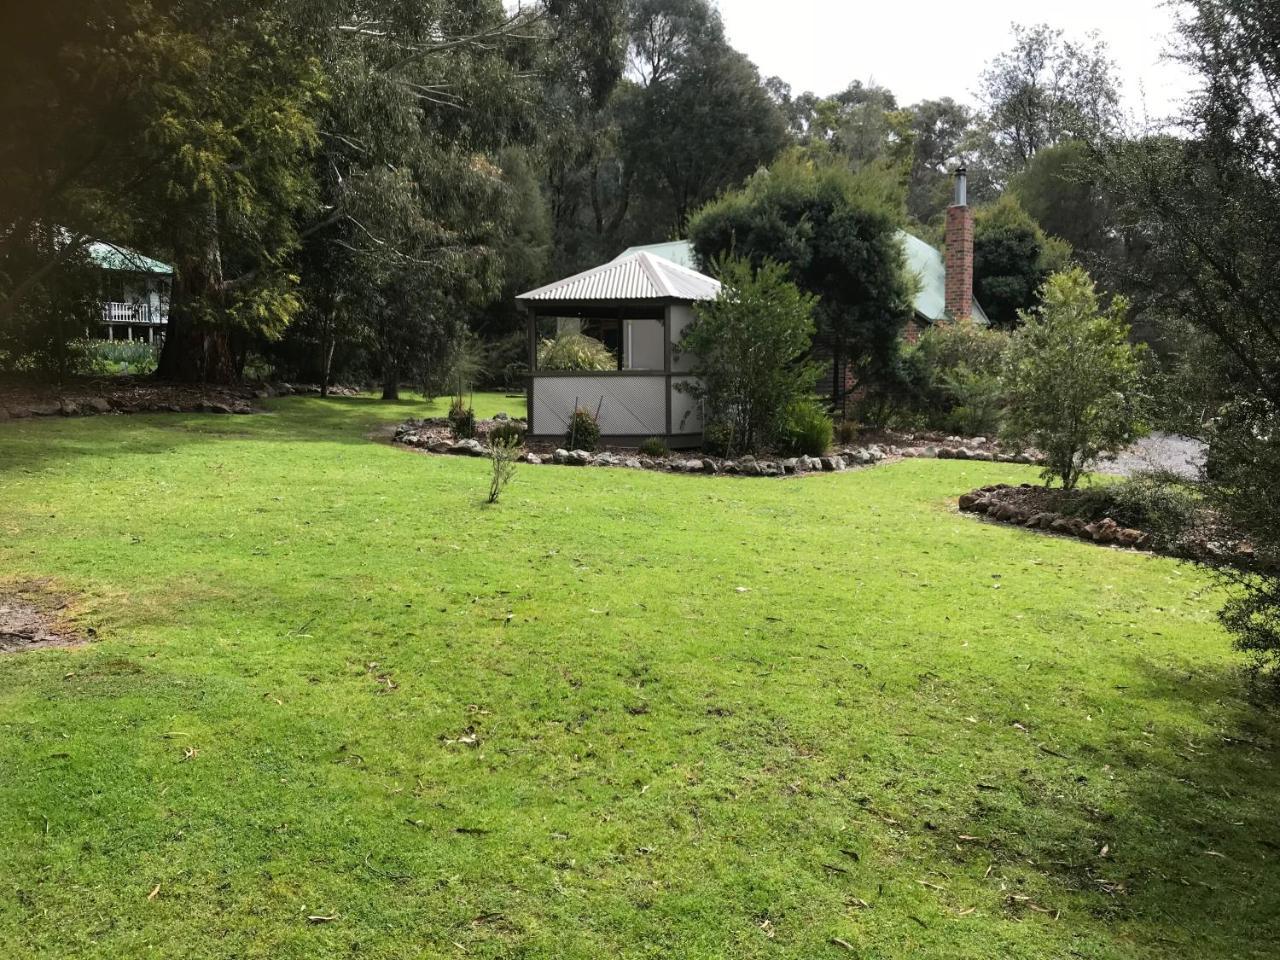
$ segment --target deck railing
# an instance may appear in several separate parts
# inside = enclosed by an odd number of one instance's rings
[[[167,323],[167,305],[161,304],[158,308],[147,302],[140,303],[102,302],[102,322],[109,324],[162,325]]]

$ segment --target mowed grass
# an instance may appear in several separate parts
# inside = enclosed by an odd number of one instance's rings
[[[0,658],[0,957],[361,958],[1275,957],[1280,941],[1280,785],[1273,716],[1244,702],[1237,660],[1213,617],[1217,597],[1197,572],[1173,562],[977,522],[954,512],[954,496],[983,482],[1031,480],[1029,468],[924,460],[798,481],[713,479],[598,469],[523,467],[499,506],[485,507],[486,461],[415,455],[368,437],[426,406],[359,399],[288,399],[253,417],[164,415],[0,424],[0,579],[50,578],[94,644]],[[520,402],[480,396],[482,415]]]

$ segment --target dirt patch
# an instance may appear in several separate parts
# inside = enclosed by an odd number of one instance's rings
[[[0,586],[0,654],[28,652],[41,649],[74,647],[87,643],[89,638],[79,633],[59,613],[67,607],[66,598],[50,593],[46,582],[30,582],[9,587]]]

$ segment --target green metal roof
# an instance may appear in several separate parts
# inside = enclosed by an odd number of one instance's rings
[[[908,266],[921,282],[914,300],[915,313],[931,323],[945,317],[945,262],[941,253],[926,242],[904,231],[899,231],[898,235]],[[695,255],[690,241],[682,240],[630,247],[616,259],[620,260],[636,252],[646,252],[694,270],[698,269]],[[987,316],[975,298],[973,302],[973,318],[978,324],[989,325]]]
[[[98,267],[105,270],[162,275],[172,275],[173,269],[170,265],[148,257],[129,248],[101,241],[96,241],[88,245],[87,251],[90,258]]]

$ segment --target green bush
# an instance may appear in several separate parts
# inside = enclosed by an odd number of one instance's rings
[[[1122,526],[1149,532],[1164,544],[1175,542],[1194,526],[1201,507],[1201,497],[1182,477],[1163,471],[1147,471],[1136,474],[1126,480],[1078,489],[1072,496],[1069,512],[1083,519],[1094,521],[1109,517]]]
[[[1002,371],[1010,336],[1004,332],[979,326],[970,319],[936,323],[925,330],[917,343],[906,352],[904,362],[912,396],[911,406],[928,426],[971,435],[998,432],[1003,405]]]
[[[944,423],[947,430],[968,436],[987,435],[999,433],[1003,407],[1003,382],[997,374],[976,371],[962,365],[946,377],[943,382],[946,391],[955,403],[945,417]]]
[[[697,304],[694,321],[684,331],[679,350],[692,356],[694,379],[679,386],[701,402],[709,423],[732,425],[731,445],[741,451],[750,451],[776,444],[785,414],[794,400],[812,394],[819,370],[809,359],[814,329],[815,298],[803,293],[787,279],[787,269],[770,261],[755,269],[744,260],[727,260],[718,265],[722,287],[718,298]]]
[[[569,449],[576,449],[590,452],[596,450],[600,441],[600,430],[596,418],[588,411],[580,407],[575,410],[566,433],[566,443]]]
[[[1094,283],[1083,269],[1075,268],[1052,276],[1043,287],[1043,305],[1036,313],[1024,315],[1023,324],[1011,340],[1006,369],[1007,416],[1004,431],[1009,441],[1038,448],[1046,456],[1045,481],[1059,480],[1065,490],[1073,489],[1087,466],[1101,455],[1120,450],[1144,433],[1140,349],[1132,344],[1127,320],[1128,301],[1117,295],[1105,309]]]
[[[85,373],[107,376],[114,375],[146,375],[155,371],[158,360],[158,348],[142,340],[119,340],[115,341],[99,340],[80,341],[76,346],[82,357],[82,368]]]
[[[639,446],[638,452],[646,457],[657,458],[663,458],[669,455],[669,449],[665,441],[658,437],[649,437],[643,441]]]
[[[794,456],[804,455],[818,457],[827,453],[833,440],[834,428],[832,420],[820,403],[815,398],[807,397],[795,400],[788,407],[784,415],[779,433],[779,448],[781,452]]]
[[[476,436],[476,418],[473,408],[465,405],[460,401],[455,401],[448,415],[448,420],[454,436],[459,439],[470,439]]]
[[[524,444],[526,432],[525,426],[517,421],[507,421],[495,424],[489,431],[488,438],[490,444],[499,443],[514,444],[517,448]]]
[[[729,457],[739,452],[733,424],[725,421],[712,421],[704,424],[702,445],[704,452],[717,457]]]
[[[552,339],[544,339],[539,344],[537,354],[538,368],[542,370],[605,371],[617,369],[617,356],[599,341],[579,333],[564,333]]]

